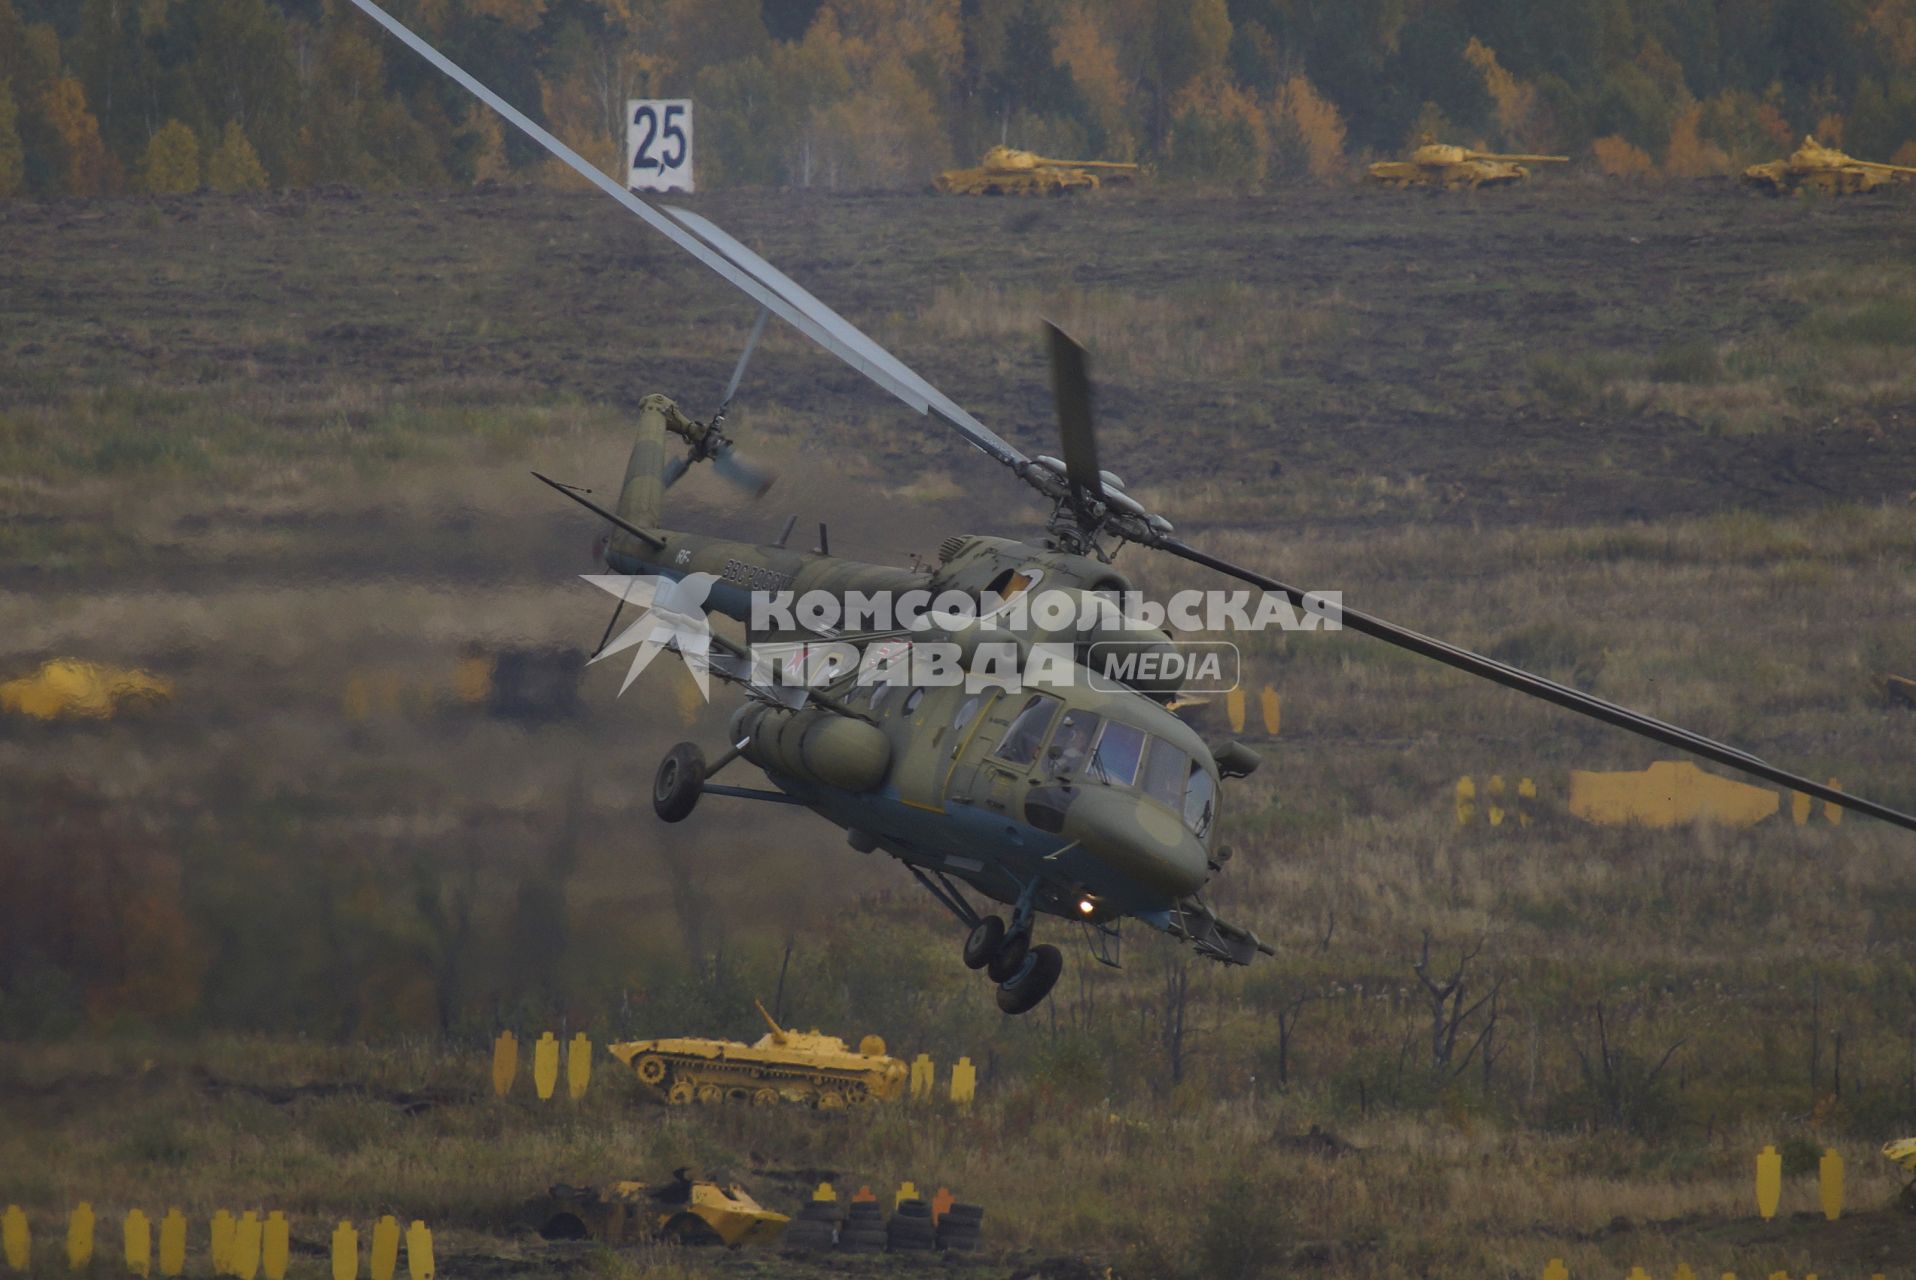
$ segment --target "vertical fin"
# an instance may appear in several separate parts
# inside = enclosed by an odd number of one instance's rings
[[[660,521],[668,414],[677,410],[665,395],[648,395],[641,403],[638,419],[638,432],[629,459],[616,510],[620,518],[643,528],[656,528]]]

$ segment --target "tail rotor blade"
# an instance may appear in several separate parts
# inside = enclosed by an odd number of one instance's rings
[[[744,459],[737,450],[728,448],[716,454],[713,459],[714,470],[722,477],[739,488],[748,492],[755,498],[762,497],[776,481],[776,473],[764,470]]]

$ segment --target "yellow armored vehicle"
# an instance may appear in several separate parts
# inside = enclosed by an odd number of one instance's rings
[[[1140,169],[1135,163],[1058,160],[1003,146],[994,146],[986,152],[979,167],[946,171],[933,180],[933,191],[944,194],[1046,196],[1062,195],[1077,189],[1094,189],[1106,183],[1131,181]]]
[[[657,1186],[635,1181],[616,1181],[602,1188],[555,1185],[524,1208],[520,1218],[542,1237],[553,1240],[590,1239],[613,1245],[661,1240],[690,1245],[722,1245],[730,1247],[766,1242],[779,1236],[790,1217],[765,1209],[740,1185],[693,1177],[683,1168],[675,1171],[671,1181]]]
[[[1741,176],[1746,184],[1772,194],[1794,194],[1811,191],[1834,195],[1858,194],[1872,191],[1892,182],[1916,176],[1916,168],[1856,160],[1843,152],[1821,144],[1807,135],[1798,149],[1785,159],[1751,166]]]
[[[866,1035],[855,1052],[841,1039],[815,1031],[803,1033],[782,1029],[761,1005],[757,1005],[771,1030],[753,1044],[702,1038],[673,1038],[611,1044],[608,1052],[633,1069],[640,1083],[672,1105],[744,1102],[759,1106],[791,1101],[830,1110],[899,1098],[909,1075],[906,1063],[888,1056],[882,1038]]]
[[[1524,181],[1530,173],[1526,165],[1537,163],[1567,163],[1566,156],[1492,153],[1438,142],[1427,135],[1405,159],[1372,163],[1367,170],[1371,181],[1406,189],[1412,185],[1448,189],[1474,189],[1482,186],[1512,184]]]

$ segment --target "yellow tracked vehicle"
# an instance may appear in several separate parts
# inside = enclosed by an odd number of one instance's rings
[[[933,190],[942,194],[977,195],[1055,196],[1082,189],[1094,189],[1106,183],[1126,182],[1135,178],[1140,166],[1123,162],[1058,160],[1003,146],[994,146],[986,152],[979,167],[946,171],[933,180]]]
[[[781,1028],[761,1004],[757,1007],[771,1030],[753,1044],[704,1038],[672,1038],[611,1044],[608,1052],[632,1069],[640,1084],[672,1105],[736,1102],[763,1105],[792,1102],[829,1110],[897,1099],[902,1093],[909,1074],[906,1062],[888,1056],[882,1038],[866,1035],[855,1052],[841,1039],[815,1031],[804,1033]]]
[[[1481,186],[1513,184],[1524,181],[1529,175],[1528,163],[1567,163],[1568,156],[1493,153],[1439,143],[1428,137],[1405,159],[1376,162],[1368,167],[1368,176],[1373,181],[1400,188],[1419,186],[1448,189],[1474,189]]]
[[[1807,135],[1798,149],[1785,159],[1751,166],[1744,171],[1742,179],[1746,184],[1772,194],[1799,194],[1806,191],[1835,195],[1862,194],[1916,175],[1916,167],[1912,167],[1856,160],[1840,150],[1824,146]]]
[[[590,1239],[613,1245],[661,1240],[690,1245],[722,1245],[730,1247],[773,1241],[789,1222],[788,1216],[765,1209],[741,1186],[692,1176],[683,1168],[675,1171],[671,1181],[657,1186],[635,1181],[615,1181],[602,1188],[555,1185],[523,1209],[522,1220],[545,1239]]]

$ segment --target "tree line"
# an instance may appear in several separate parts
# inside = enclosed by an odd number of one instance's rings
[[[607,171],[623,174],[624,102],[633,97],[689,97],[696,101],[701,184],[911,189],[999,141],[1051,154],[1145,161],[1167,179],[1244,185],[1339,178],[1359,156],[1396,152],[1423,133],[1498,149],[1567,153],[1619,174],[1700,176],[1783,153],[1806,133],[1870,159],[1916,161],[1916,0],[1561,0],[1546,11],[1492,0],[391,0],[388,7]],[[553,164],[339,0],[0,0],[0,194],[44,196],[263,190],[345,183],[372,188],[453,187],[492,180],[557,180]]]

